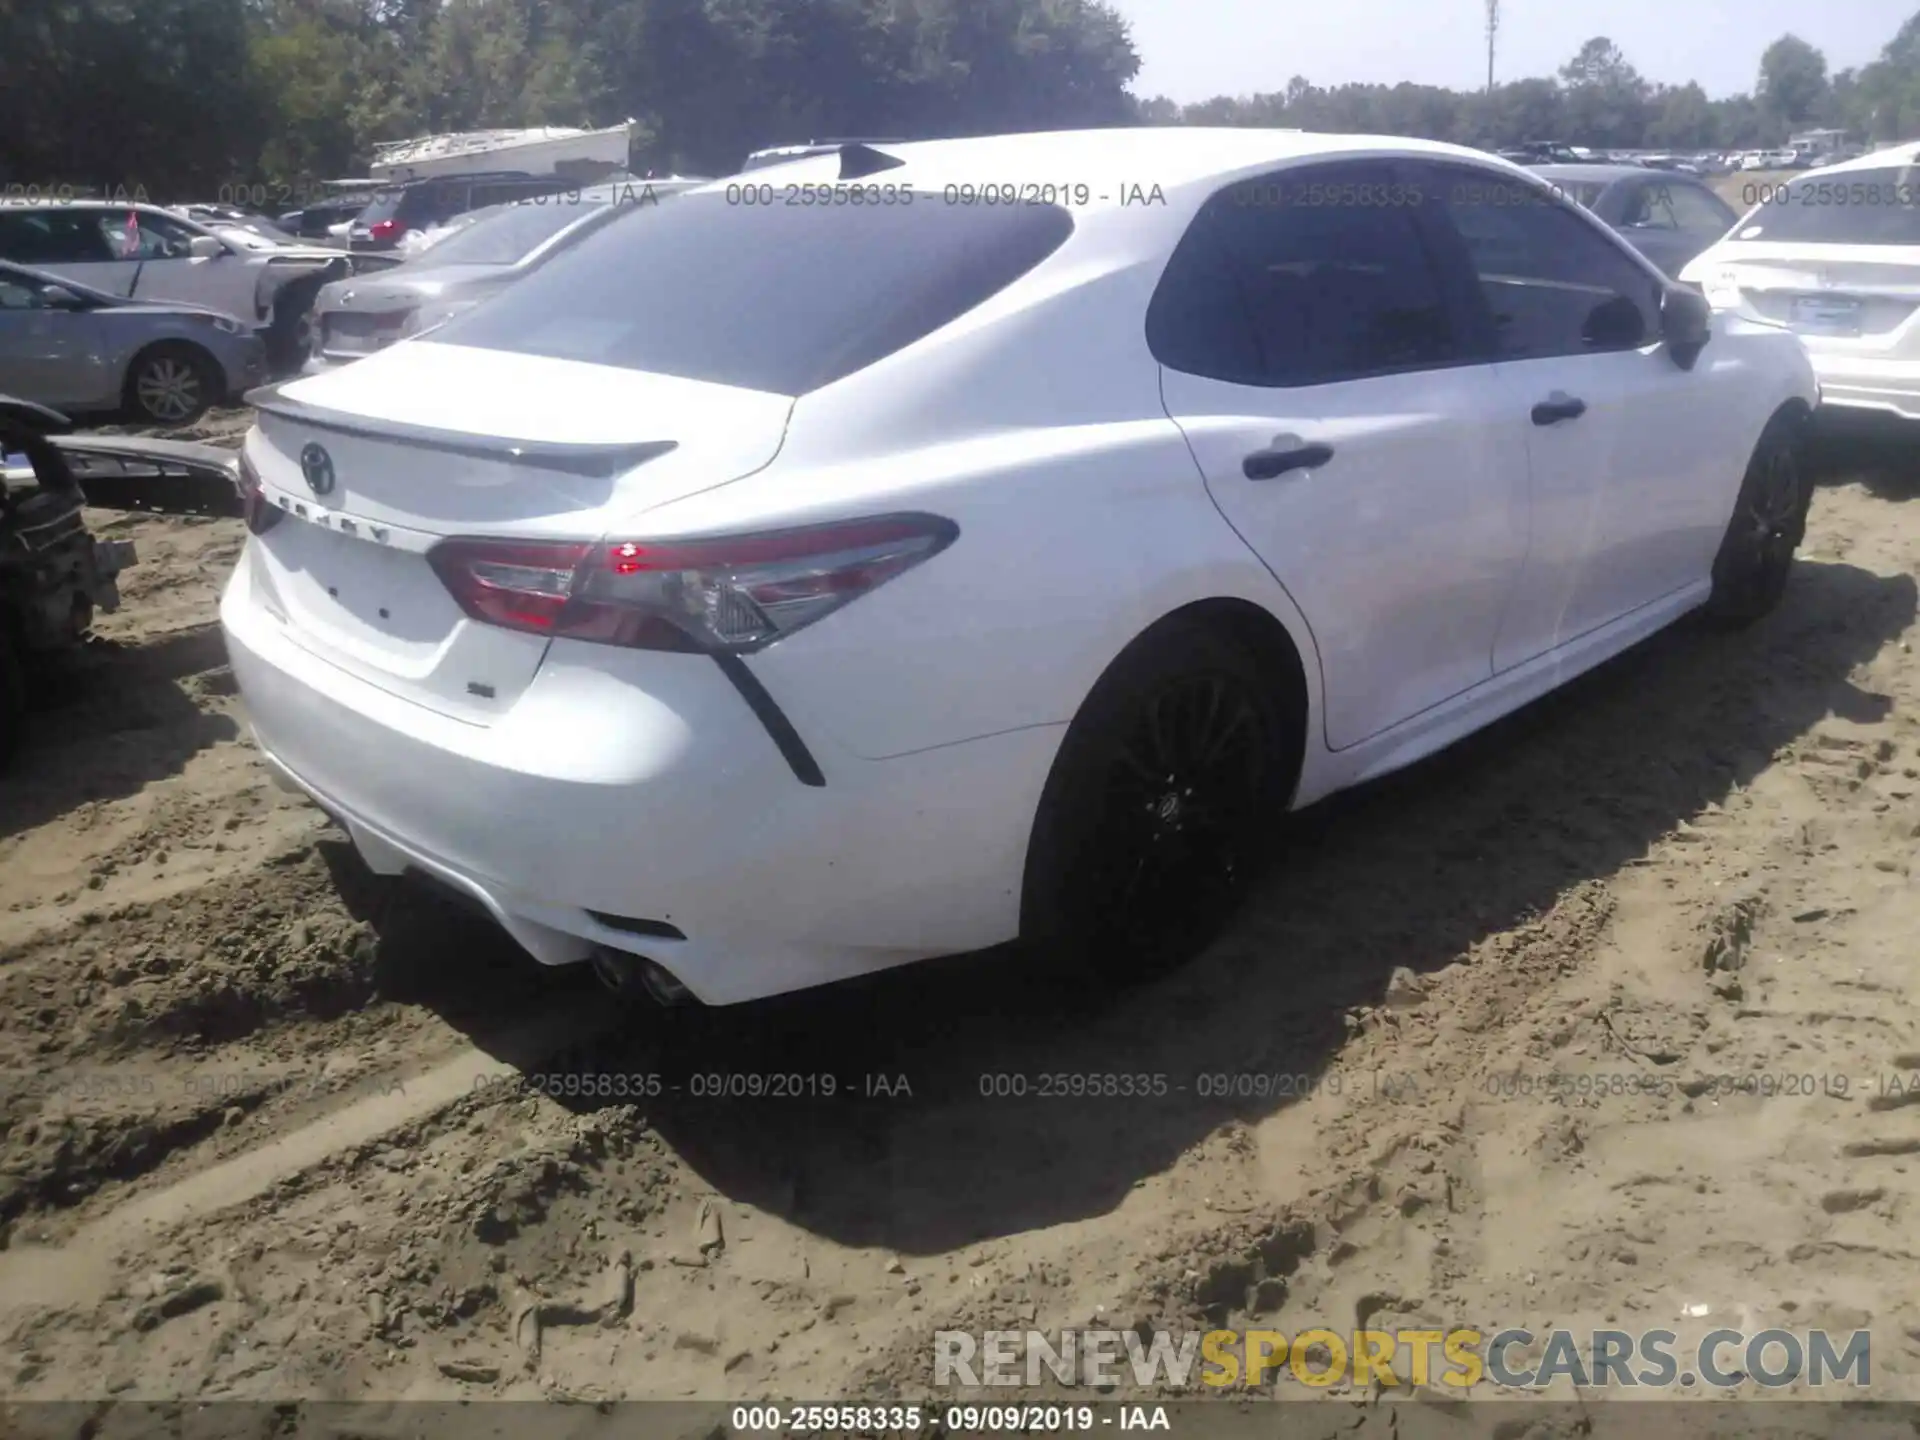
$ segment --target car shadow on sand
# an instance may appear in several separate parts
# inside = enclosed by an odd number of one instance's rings
[[[1878,499],[1898,501],[1920,497],[1920,424],[1870,412],[1847,415],[1824,414],[1816,425],[1807,457],[1816,483],[1828,485],[1859,483]]]
[[[1916,584],[1842,563],[1800,564],[1779,612],[1735,635],[1684,623],[1434,759],[1293,818],[1282,858],[1223,938],[1185,969],[1142,988],[1055,980],[1014,949],[931,962],[844,985],[723,1010],[635,1008],[615,1018],[603,1001],[570,1050],[539,1060],[545,1073],[662,1077],[663,1093],[639,1104],[645,1120],[715,1191],[842,1243],[920,1255],[1105,1212],[1228,1120],[1257,1120],[1289,1102],[1284,1098],[1203,1098],[1198,1077],[1218,1073],[1315,1076],[1338,1051],[1351,1007],[1380,1002],[1396,967],[1425,974],[1455,962],[1482,939],[1525,924],[1581,883],[1604,879],[1768,766],[1776,751],[1832,715],[1871,725],[1889,716],[1891,699],[1859,688],[1849,676],[1916,618]],[[489,961],[444,973],[451,946],[430,924],[417,943],[443,965],[415,993],[489,1048],[544,982],[478,921],[459,946],[486,945]],[[1141,1098],[1038,1098],[1044,1075],[1166,1076],[1166,1094]],[[624,1103],[614,1096],[565,1102],[585,1110]]]
[[[178,774],[197,753],[241,733],[235,719],[204,702],[232,692],[223,643],[217,628],[208,625],[137,644],[95,639],[75,653],[34,668],[22,747],[0,782],[0,839],[27,832],[89,802],[125,798],[154,781]]]

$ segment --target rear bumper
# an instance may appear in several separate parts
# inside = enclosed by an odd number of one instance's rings
[[[282,783],[307,793],[346,827],[371,869],[391,875],[413,867],[474,897],[538,960],[552,965],[582,960],[598,945],[652,958],[707,1004],[727,1004],[800,989],[920,959],[999,944],[1017,934],[1020,881],[1033,810],[1062,731],[1057,727],[1020,731],[879,762],[858,759],[811,736],[827,784],[802,785],[750,707],[711,660],[557,643],[528,690],[499,722],[484,727],[448,718],[351,676],[297,646],[277,619],[253,604],[245,556],[221,602],[233,669],[262,752]],[[677,926],[685,940],[653,939],[602,924],[592,912]]]
[[[1820,383],[1822,405],[1851,410],[1874,411],[1920,421],[1920,362],[1828,354],[1810,349],[1810,358]]]

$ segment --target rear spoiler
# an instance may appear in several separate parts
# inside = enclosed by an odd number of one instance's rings
[[[310,405],[285,396],[277,384],[250,390],[243,399],[262,416],[277,417],[312,429],[500,463],[562,472],[593,478],[611,478],[677,448],[677,440],[588,444],[536,441],[478,435],[373,418]]]

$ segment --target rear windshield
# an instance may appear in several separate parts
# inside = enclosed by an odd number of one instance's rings
[[[1069,212],[1055,205],[973,206],[942,204],[938,196],[915,192],[910,203],[807,207],[741,203],[756,187],[735,186],[678,197],[674,203],[616,219],[495,299],[438,329],[434,341],[648,371],[786,395],[804,394],[853,373],[937,330],[1002,290],[1057,249],[1074,229]]]
[[[477,212],[468,225],[440,241],[431,251],[434,266],[453,264],[511,265],[517,263],[542,243],[606,205],[607,201],[565,196],[512,202]]]
[[[1732,234],[1733,240],[1855,244],[1920,245],[1920,168],[1887,167],[1797,179],[1782,185],[1751,185],[1747,198],[1759,201]]]

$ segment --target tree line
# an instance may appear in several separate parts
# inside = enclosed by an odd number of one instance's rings
[[[753,148],[821,136],[911,137],[1147,123],[1264,126],[1413,135],[1492,147],[1541,138],[1611,148],[1740,148],[1779,144],[1796,128],[1844,126],[1865,142],[1920,138],[1920,13],[1905,22],[1873,63],[1832,74],[1820,50],[1789,34],[1765,50],[1752,92],[1713,100],[1697,85],[1653,85],[1608,38],[1594,37],[1554,76],[1518,79],[1473,92],[1410,84],[1320,86],[1296,76],[1279,92],[1183,104],[1129,93],[1141,63],[1123,19],[1101,0],[0,0],[0,194],[71,187],[197,200],[264,182],[286,197],[322,178],[362,173],[374,142],[442,130],[546,124],[601,125],[636,120],[636,165],[663,173],[729,174]]]

